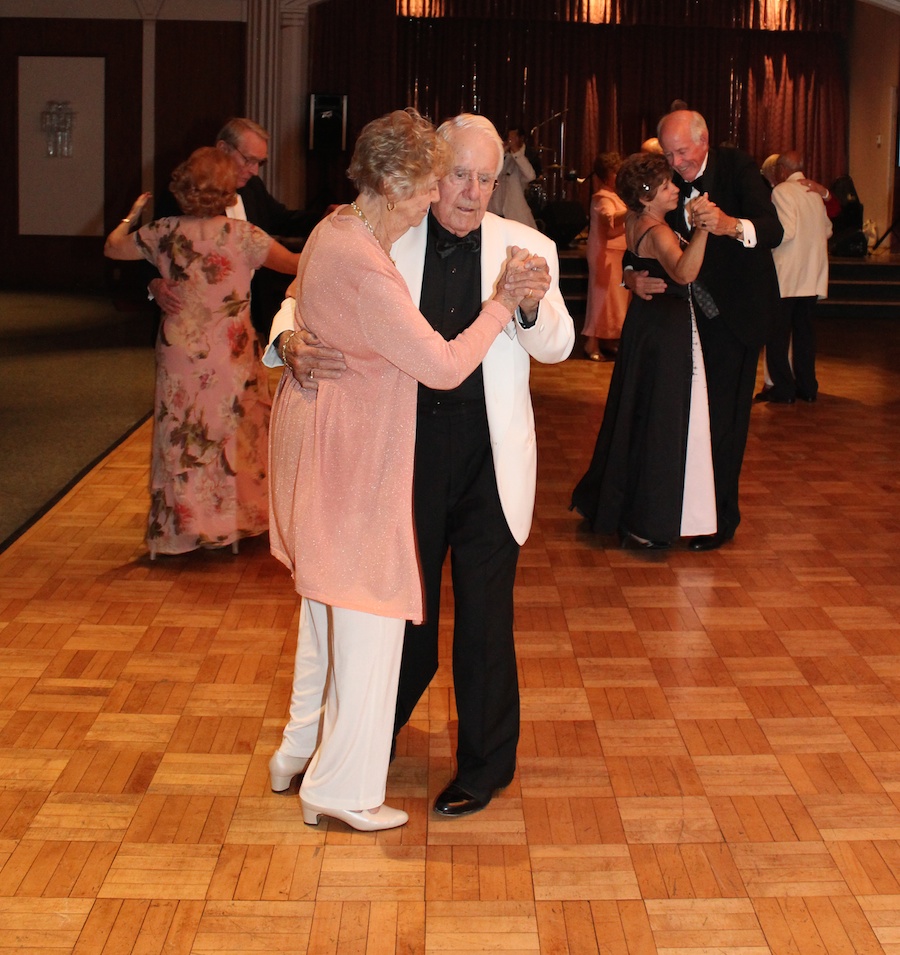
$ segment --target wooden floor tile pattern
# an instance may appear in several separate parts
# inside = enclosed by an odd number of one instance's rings
[[[287,574],[260,539],[243,543],[240,554],[206,552],[149,562],[143,546],[150,426],[133,434],[0,558],[0,951],[85,955],[213,953],[601,953],[617,955],[900,953],[900,327],[887,321],[860,328],[834,321],[821,325],[820,397],[816,405],[754,406],[742,490],[744,519],[734,543],[710,553],[625,551],[588,531],[568,508],[569,496],[591,453],[612,366],[573,359],[557,367],[534,366],[533,385],[541,457],[535,526],[522,555],[515,591],[523,723],[516,780],[482,813],[453,821],[433,816],[430,803],[452,772],[455,724],[449,656],[400,739],[388,782],[388,799],[411,813],[408,827],[379,834],[356,833],[336,821],[304,826],[296,796],[270,793],[266,763],[280,736],[290,693],[298,604]]]

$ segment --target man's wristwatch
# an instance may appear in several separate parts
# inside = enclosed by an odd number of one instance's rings
[[[739,240],[739,241],[743,241],[744,231],[743,221],[738,218],[735,225],[735,238]]]

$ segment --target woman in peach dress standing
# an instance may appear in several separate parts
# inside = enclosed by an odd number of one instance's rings
[[[589,280],[585,324],[583,329],[585,356],[592,360],[615,359],[622,327],[630,299],[630,292],[622,286],[623,256],[626,249],[625,226],[626,207],[615,191],[615,178],[622,159],[617,152],[602,153],[595,161],[594,172],[602,184],[592,198],[587,253]]]

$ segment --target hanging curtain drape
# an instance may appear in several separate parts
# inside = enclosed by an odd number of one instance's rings
[[[714,0],[557,0],[551,3],[546,0],[396,0],[397,15],[408,17],[518,20],[678,27],[714,27],[734,29],[753,29],[846,32],[849,18],[849,4],[844,0]]]
[[[463,110],[487,115],[502,132],[519,123],[532,131],[546,170],[561,178],[586,177],[597,151],[633,152],[655,129],[657,121],[676,97],[705,115],[713,142],[732,142],[762,161],[768,154],[795,148],[805,155],[808,174],[827,183],[847,172],[847,85],[845,55],[849,4],[834,0],[666,0],[605,0],[559,0],[552,4],[537,0],[376,0],[362,17],[352,0],[330,0],[312,8],[311,89],[336,87],[349,94],[351,141],[366,121],[392,108],[413,105],[437,122]],[[589,22],[601,7],[607,21]],[[588,200],[587,187],[576,197]]]

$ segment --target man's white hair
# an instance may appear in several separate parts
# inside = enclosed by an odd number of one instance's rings
[[[475,130],[487,137],[497,150],[498,159],[495,172],[495,176],[499,174],[503,164],[504,154],[504,144],[495,127],[486,117],[469,113],[462,113],[442,123],[437,130],[437,134],[452,147],[454,134],[460,130]]]
[[[689,131],[692,142],[699,143],[704,135],[708,138],[708,129],[707,124],[704,118],[699,112],[691,110],[677,110],[667,114],[660,119],[657,128],[657,135],[661,140],[661,131],[663,127],[672,116],[679,112],[685,112],[689,113]]]

